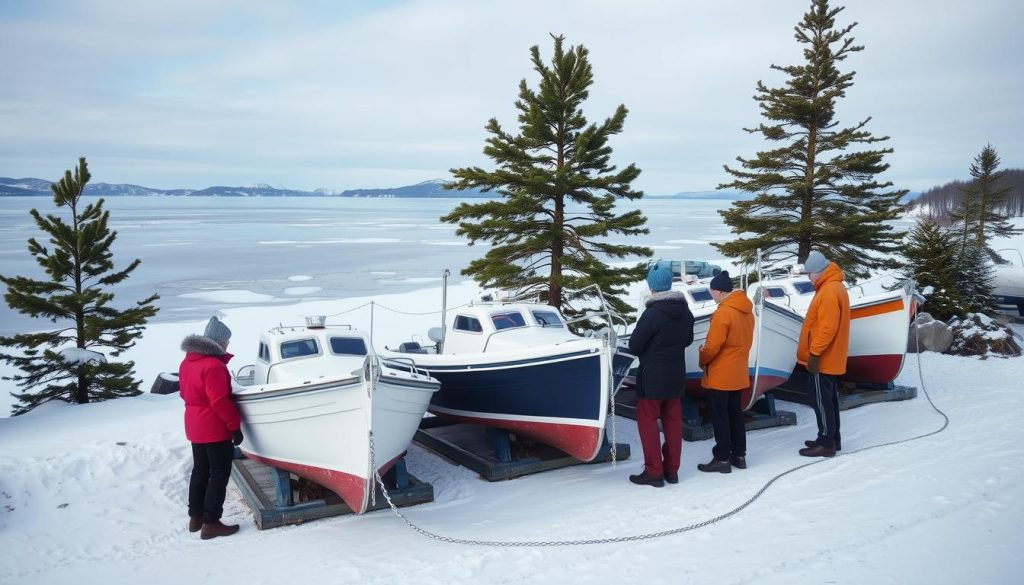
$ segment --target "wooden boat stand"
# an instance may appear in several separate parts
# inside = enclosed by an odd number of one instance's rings
[[[299,524],[312,520],[339,515],[352,514],[352,510],[334,493],[308,480],[296,477],[289,472],[266,466],[249,459],[238,457],[233,462],[231,476],[253,513],[257,528],[261,530],[291,524]],[[400,507],[434,501],[432,484],[421,482],[409,473],[403,456],[383,477],[392,501]],[[376,502],[369,510],[376,510],[388,508],[387,502],[377,485]]]
[[[751,409],[745,412],[746,422],[745,427],[747,431],[783,426],[796,425],[797,419],[794,412],[776,409],[775,399],[766,394],[755,403]],[[693,442],[714,438],[714,429],[708,417],[704,414],[706,406],[702,400],[685,395],[682,399],[683,425],[683,437],[685,441]],[[621,388],[616,395],[616,414],[636,420],[636,394],[634,388]]]
[[[527,440],[514,438],[514,434],[503,430],[469,423],[462,423],[439,417],[430,417],[423,420],[413,440],[422,446],[456,463],[474,471],[487,481],[496,481],[584,463],[551,446]],[[598,463],[611,461],[610,444],[605,436],[605,443],[596,458],[588,463]],[[630,456],[630,448],[628,444],[617,443],[616,448],[616,459],[622,461]]]
[[[917,388],[912,386],[898,386],[891,382],[886,384],[876,383],[843,384],[839,392],[839,407],[840,411],[878,402],[897,401],[912,399],[917,396]],[[802,385],[800,377],[797,372],[785,383],[769,392],[782,400],[799,403],[812,406],[812,396],[807,392],[806,387]]]

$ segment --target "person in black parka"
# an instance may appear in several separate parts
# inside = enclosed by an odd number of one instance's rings
[[[665,482],[677,483],[682,447],[682,417],[680,400],[686,385],[685,350],[692,343],[694,319],[683,293],[671,290],[672,272],[656,263],[649,272],[647,282],[652,294],[645,302],[646,306],[629,340],[630,351],[640,359],[636,379],[637,399],[636,408],[637,424],[644,455],[644,469],[641,474],[629,476],[630,482],[662,488]],[[660,418],[666,441],[661,445],[658,427]]]

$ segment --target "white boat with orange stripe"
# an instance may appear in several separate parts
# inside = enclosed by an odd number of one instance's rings
[[[910,322],[923,298],[908,284],[895,290],[866,294],[861,286],[847,287],[851,305],[850,340],[846,374],[841,378],[851,382],[888,384],[896,378],[902,369],[907,349]],[[789,308],[804,316],[814,295],[814,288],[807,275],[793,275],[782,278],[768,279],[751,285],[746,292],[751,298],[763,287],[766,300]]]

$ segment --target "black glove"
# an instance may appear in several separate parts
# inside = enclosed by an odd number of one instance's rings
[[[807,361],[806,368],[810,373],[815,374],[820,374],[820,356],[816,355],[811,355]]]
[[[241,444],[244,439],[242,431],[239,429],[232,432],[232,441],[233,445],[237,446]]]

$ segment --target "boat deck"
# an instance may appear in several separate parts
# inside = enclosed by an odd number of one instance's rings
[[[352,510],[334,493],[308,480],[297,478],[287,472],[263,465],[252,460],[243,458],[234,460],[231,476],[253,513],[257,529],[264,529],[346,514],[352,514]],[[404,457],[398,461],[384,477],[384,481],[389,484],[388,493],[395,504],[401,507],[434,501],[432,484],[422,482],[406,472]],[[368,511],[389,508],[378,485],[375,504]]]

